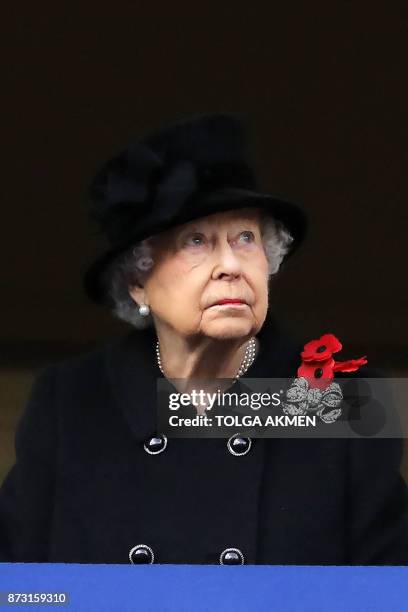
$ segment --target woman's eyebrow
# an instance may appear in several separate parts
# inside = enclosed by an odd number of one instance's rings
[[[183,234],[187,232],[198,232],[207,231],[209,226],[207,225],[199,224],[196,224],[183,228],[180,233]]]
[[[233,227],[234,229],[239,228],[252,228],[257,227],[257,225],[255,221],[250,219],[246,220],[242,220],[234,224]]]

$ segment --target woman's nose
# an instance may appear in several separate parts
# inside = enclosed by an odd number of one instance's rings
[[[233,247],[227,241],[217,248],[215,255],[216,259],[216,263],[214,269],[214,276],[219,277],[223,275],[231,276],[235,277],[241,275],[241,263],[239,258],[234,251]]]

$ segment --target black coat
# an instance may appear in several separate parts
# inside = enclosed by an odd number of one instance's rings
[[[154,331],[132,330],[129,334],[99,346],[89,353],[46,366],[36,378],[16,435],[16,463],[0,488],[0,561],[37,562],[129,563],[129,552],[135,545],[146,544],[154,551],[154,563],[219,564],[222,551],[231,547],[241,550],[245,564],[408,564],[408,492],[400,471],[401,439],[316,439],[254,438],[249,453],[236,457],[227,450],[226,439],[171,439],[162,453],[153,456],[145,451],[143,443],[155,434],[156,377],[160,375],[155,359]],[[265,323],[259,335],[261,350],[247,377],[295,377],[303,344],[297,343],[272,320]],[[370,376],[364,365],[357,375]]]

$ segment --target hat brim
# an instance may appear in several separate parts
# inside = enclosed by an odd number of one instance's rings
[[[112,305],[107,290],[104,272],[113,259],[139,241],[176,226],[213,214],[241,208],[261,208],[283,223],[293,238],[290,249],[286,255],[284,261],[296,251],[305,239],[308,227],[308,218],[304,209],[298,204],[271,195],[238,188],[225,188],[198,196],[191,206],[183,208],[178,215],[139,231],[137,226],[130,242],[118,248],[111,248],[98,257],[88,268],[83,277],[83,288],[91,301],[98,304]]]

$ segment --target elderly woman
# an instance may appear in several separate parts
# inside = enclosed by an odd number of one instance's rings
[[[276,323],[270,312],[270,280],[304,239],[307,218],[301,207],[259,192],[251,169],[245,159],[242,119],[234,114],[196,115],[168,126],[134,143],[103,165],[92,183],[92,217],[109,239],[110,247],[86,272],[85,288],[92,301],[110,307],[114,315],[134,327],[129,333],[86,354],[47,366],[37,378],[16,435],[16,462],[0,490],[0,559],[6,561],[105,563],[256,564],[407,564],[408,556],[407,488],[400,474],[401,442],[397,439],[291,438],[252,438],[236,432],[226,438],[170,438],[157,429],[157,379],[179,380],[180,389],[187,390],[192,380],[296,377],[302,355],[316,382],[333,362],[332,354],[342,347],[328,333],[311,354]],[[361,366],[362,375],[369,376],[364,360],[342,367],[348,377]]]

